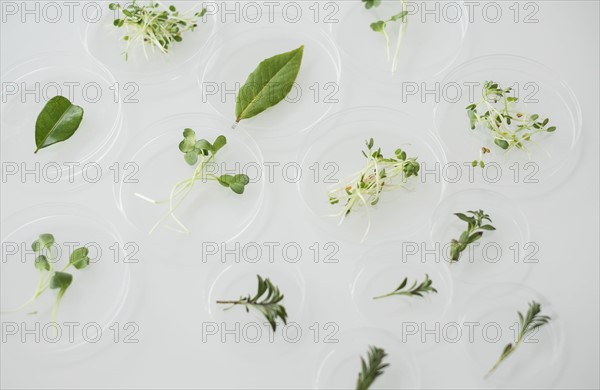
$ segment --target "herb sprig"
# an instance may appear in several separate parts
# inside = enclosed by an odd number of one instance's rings
[[[189,31],[193,31],[198,25],[198,20],[204,16],[207,10],[203,8],[191,17],[182,14],[172,5],[165,9],[159,9],[160,5],[159,1],[150,0],[148,5],[138,5],[136,0],[135,0],[123,7],[118,3],[109,3],[109,9],[115,11],[120,11],[122,15],[113,21],[114,27],[126,27],[126,34],[123,38],[127,43],[124,53],[127,61],[131,45],[141,45],[144,51],[145,56],[149,57],[144,46],[149,45],[166,54],[169,50],[172,44],[183,40],[182,33]]]
[[[226,137],[222,135],[218,136],[213,143],[203,139],[197,140],[195,131],[187,127],[183,132],[183,139],[179,144],[179,149],[184,155],[184,159],[186,163],[192,166],[197,165],[192,176],[175,184],[171,190],[169,198],[161,200],[154,200],[146,196],[136,193],[134,195],[153,204],[159,204],[168,203],[169,207],[169,211],[151,228],[149,234],[152,234],[169,216],[180,228],[174,230],[181,233],[190,233],[189,229],[176,217],[175,212],[181,205],[185,199],[189,194],[197,181],[216,181],[225,187],[229,188],[236,194],[243,194],[245,187],[250,181],[248,176],[244,174],[239,174],[233,175],[225,174],[218,176],[211,173],[207,172],[206,168],[215,161],[215,156],[227,143]]]
[[[466,107],[471,129],[474,130],[479,123],[492,131],[495,144],[502,149],[507,150],[514,148],[526,150],[526,143],[532,142],[532,137],[540,133],[551,133],[557,130],[555,126],[548,126],[550,119],[541,117],[537,114],[528,114],[516,108],[518,99],[513,93],[511,97],[512,87],[504,88],[500,87],[498,83],[491,81],[486,81],[483,86],[482,99]]]
[[[279,318],[283,321],[284,325],[287,324],[287,313],[285,307],[279,303],[285,298],[281,293],[278,287],[273,284],[268,278],[264,279],[259,275],[257,275],[258,283],[257,293],[253,296],[249,295],[240,297],[238,300],[220,300],[215,303],[220,304],[228,304],[233,305],[223,310],[228,310],[238,305],[243,305],[248,313],[251,308],[260,311],[267,320],[275,332],[277,324],[276,320]]]
[[[370,346],[368,351],[366,360],[361,356],[361,369],[356,384],[356,390],[368,390],[377,378],[383,374],[384,369],[388,367],[389,363],[384,363],[383,360],[388,356],[384,349],[373,346]]]
[[[382,192],[394,190],[400,188],[406,188],[405,183],[412,177],[418,176],[420,167],[416,157],[407,157],[407,153],[399,148],[395,152],[395,158],[384,157],[380,148],[375,149],[373,138],[365,142],[367,149],[361,153],[367,160],[365,168],[354,174],[348,179],[343,181],[341,186],[334,188],[328,192],[329,202],[332,206],[344,201],[344,209],[334,216],[341,216],[340,225],[349,213],[356,207],[365,206],[368,214],[368,207],[378,204]],[[369,232],[371,223],[369,219],[367,228],[363,236],[363,241]]]
[[[516,341],[514,344],[510,343],[506,345],[499,359],[489,371],[486,376],[487,379],[498,367],[503,361],[513,353],[523,340],[527,336],[542,326],[549,323],[551,317],[545,315],[541,315],[541,305],[535,301],[531,301],[528,306],[528,310],[525,316],[519,312],[518,313],[520,331]]]
[[[495,227],[490,224],[484,224],[484,221],[492,222],[489,215],[485,214],[483,210],[479,210],[475,211],[468,211],[466,213],[454,213],[461,220],[467,223],[467,229],[461,235],[458,240],[452,238],[450,245],[450,258],[451,262],[455,262],[459,260],[461,253],[466,249],[468,245],[478,240],[482,237],[484,231],[491,231],[496,230]]]
[[[39,234],[39,238],[32,243],[31,248],[37,255],[34,262],[35,267],[39,273],[39,277],[37,286],[31,298],[19,307],[11,312],[16,312],[20,311],[36,301],[41,295],[49,289],[58,289],[59,291],[53,307],[51,321],[56,324],[58,308],[63,297],[73,280],[72,274],[65,272],[71,267],[80,270],[85,268],[90,264],[90,260],[88,256],[89,250],[85,247],[81,247],[77,248],[70,254],[69,261],[60,271],[55,270],[54,266],[55,258],[53,254],[52,249],[56,241],[53,235],[48,233]]]
[[[379,296],[374,297],[373,299],[379,299],[396,295],[396,296],[423,297],[423,294],[431,293],[435,293],[439,292],[432,286],[432,281],[426,273],[424,281],[417,285],[417,281],[413,282],[413,283],[410,287],[406,289],[409,280],[405,277],[401,284],[393,291],[387,294]]]

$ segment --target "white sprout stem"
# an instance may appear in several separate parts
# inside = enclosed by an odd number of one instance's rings
[[[397,41],[394,56],[392,67],[392,73],[394,74],[397,69],[401,43],[404,33],[406,29],[407,21],[406,15],[401,18]],[[405,0],[402,0],[402,11],[406,11],[406,4]]]

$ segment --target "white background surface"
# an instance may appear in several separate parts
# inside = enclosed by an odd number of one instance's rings
[[[202,322],[212,321],[207,312],[208,288],[223,267],[215,262],[173,261],[168,254],[174,243],[138,234],[117,209],[110,179],[97,184],[64,191],[33,191],[30,186],[16,184],[2,185],[3,238],[5,216],[36,205],[56,201],[85,205],[94,209],[115,225],[125,240],[140,243],[140,263],[131,265],[132,281],[127,308],[119,320],[139,323],[138,344],[111,343],[105,348],[88,353],[61,352],[35,357],[29,349],[17,354],[14,348],[2,348],[1,383],[4,388],[308,388],[314,386],[319,360],[330,345],[309,341],[291,345],[221,344],[217,339],[202,343]],[[516,201],[530,222],[531,240],[540,246],[539,262],[523,283],[547,297],[561,318],[565,342],[562,370],[554,388],[599,388],[599,372],[598,133],[599,5],[597,1],[537,1],[539,23],[515,23],[508,8],[513,2],[500,2],[507,16],[494,24],[478,18],[468,26],[467,39],[454,66],[467,59],[490,54],[513,54],[527,57],[550,66],[571,86],[581,105],[583,117],[582,148],[580,160],[569,179],[542,196]],[[368,325],[354,309],[348,285],[360,258],[372,248],[340,242],[339,264],[316,264],[308,257],[294,267],[280,262],[271,267],[273,274],[297,268],[305,283],[304,309],[293,319],[301,324],[310,340],[310,324],[332,322],[339,324],[340,333]],[[299,242],[308,254],[311,242],[335,241],[310,223],[295,184],[285,182],[279,174],[274,183],[266,183],[263,207],[253,225],[238,239],[242,242]],[[180,113],[212,113],[210,106],[202,103],[196,78],[190,77],[164,87],[140,87],[138,104],[125,105],[123,135],[107,160],[126,159],[128,143],[134,138],[145,136],[144,129],[161,118]],[[25,58],[49,51],[69,50],[83,56],[88,55],[81,41],[81,26],[77,23],[21,22],[17,17],[7,17],[1,24],[2,73]],[[402,104],[400,84],[373,82],[369,70],[357,71],[342,61],[339,101],[331,112],[354,106],[382,106],[400,109],[422,119],[424,127],[434,128],[432,104],[414,99]],[[422,388],[480,387],[484,385],[461,344],[442,343],[434,349],[416,352],[416,363],[421,373]],[[297,159],[303,139],[302,135],[267,139],[256,137],[266,161],[286,163]],[[474,289],[456,283],[452,305],[458,316]],[[467,186],[449,185],[445,196]],[[410,79],[417,82],[434,80],[426,77]],[[250,266],[249,277],[261,268]],[[143,249],[151,244],[162,251]],[[236,45],[235,37],[223,45]],[[200,242],[194,257],[199,260]]]

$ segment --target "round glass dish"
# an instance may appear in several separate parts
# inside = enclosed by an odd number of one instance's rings
[[[386,83],[409,79],[419,79],[437,76],[452,65],[459,56],[467,32],[469,16],[463,1],[446,1],[436,2],[427,7],[425,2],[415,2],[409,1],[407,5],[408,19],[405,32],[401,42],[396,73],[392,73],[392,60],[394,55],[400,22],[389,22],[386,30],[390,40],[390,61],[386,56],[386,42],[382,34],[373,31],[370,26],[375,21],[388,19],[402,10],[401,1],[394,1],[383,1],[379,7],[366,10],[363,3],[355,2],[340,2],[340,18],[344,22],[331,24],[331,28],[334,39],[347,62],[351,64],[354,71],[359,72],[369,69],[369,77],[378,81]],[[425,8],[435,10],[427,13]]]
[[[496,284],[487,286],[475,293],[465,306],[462,322],[465,327],[468,322],[476,325],[470,325],[474,336],[472,340],[468,337],[462,337],[462,341],[471,359],[474,374],[481,376],[481,386],[497,388],[551,388],[560,373],[564,362],[563,355],[563,331],[560,319],[551,304],[542,296],[530,288],[516,284]],[[541,315],[551,316],[551,320],[522,341],[514,353],[507,357],[487,379],[483,378],[497,361],[506,345],[515,342],[519,328],[518,311],[525,316],[528,310],[528,304],[533,301],[541,304]]]
[[[211,143],[220,135],[225,134],[228,143],[217,154],[216,163],[208,167],[215,175],[244,173],[249,176],[250,182],[241,196],[213,181],[197,181],[175,214],[191,233],[186,234],[173,230],[180,227],[169,217],[164,222],[154,230],[152,238],[148,237],[147,243],[155,255],[165,255],[172,261],[197,263],[201,256],[198,250],[199,241],[220,243],[231,241],[243,233],[256,217],[263,203],[264,191],[263,158],[260,150],[252,138],[244,130],[229,131],[229,123],[217,116],[198,114],[180,114],[163,119],[143,129],[144,139],[133,138],[131,148],[135,153],[131,156],[126,156],[124,160],[136,167],[135,175],[122,177],[116,188],[117,204],[128,221],[142,233],[149,233],[153,228],[169,211],[168,203],[154,204],[139,196],[157,200],[168,199],[174,184],[193,176],[195,168],[187,164],[178,146],[183,137],[183,129],[190,128],[196,132],[197,140],[206,139]],[[166,246],[161,243],[166,238],[172,245]],[[197,258],[188,254],[197,254]],[[156,241],[155,236],[162,236]]]
[[[2,136],[1,149],[3,164],[15,164],[18,171],[38,172],[38,175],[28,174],[23,180],[21,174],[7,176],[9,181],[35,185],[35,190],[65,190],[74,188],[73,183],[84,183],[78,179],[86,165],[101,163],[112,148],[121,131],[122,119],[122,104],[114,92],[115,80],[107,70],[87,57],[68,52],[57,52],[44,54],[27,60],[8,70],[2,76],[2,92],[1,115]],[[47,101],[60,94],[84,109],[83,119],[77,131],[67,140],[40,150],[36,153],[35,132],[37,118]]]
[[[321,354],[316,374],[315,387],[319,389],[349,389],[354,388],[361,368],[361,357],[365,359],[370,346],[383,348],[388,355],[383,361],[389,365],[381,376],[377,378],[373,385],[376,389],[415,389],[420,387],[420,372],[412,352],[407,346],[401,343],[390,334],[380,330],[369,328],[361,328],[343,332],[336,336],[338,343],[330,344]]]
[[[467,223],[458,218],[455,213],[465,213],[469,210],[482,210],[491,217],[491,225],[497,229],[493,231],[484,231],[481,238],[468,246],[462,253],[458,261],[450,264],[450,271],[453,277],[462,283],[473,284],[485,284],[505,282],[518,282],[524,280],[538,261],[536,256],[539,248],[536,243],[531,242],[528,220],[522,211],[510,199],[496,192],[480,189],[457,192],[445,198],[436,209],[431,220],[431,237],[434,244],[440,252],[440,258],[446,262],[450,263],[450,243],[452,239],[458,239],[462,233],[467,227]]]
[[[74,349],[95,349],[99,346],[108,344],[113,341],[113,334],[110,329],[119,319],[128,297],[131,284],[131,264],[123,261],[126,257],[124,243],[115,228],[97,215],[78,206],[59,204],[44,204],[18,212],[2,221],[3,230],[2,243],[1,282],[2,300],[2,323],[14,322],[17,326],[17,334],[9,337],[3,346],[29,357],[68,352],[72,354]],[[57,290],[48,289],[34,302],[18,311],[14,311],[31,298],[39,282],[39,273],[33,264],[37,255],[31,248],[32,243],[43,233],[52,233],[56,241],[52,248],[52,258],[48,260],[60,271],[68,264],[69,256],[75,248],[84,246],[89,249],[90,266],[80,270],[70,267],[66,272],[72,274],[73,280],[60,302],[57,312],[57,328],[51,323],[51,311],[57,296]],[[27,335],[26,329],[36,331]]]
[[[182,34],[183,41],[174,44],[169,48],[169,52],[165,54],[152,46],[144,45],[130,46],[127,60],[124,55],[127,42],[122,38],[128,33],[125,27],[118,28],[113,25],[114,20],[123,16],[119,11],[112,11],[108,9],[109,2],[105,2],[93,17],[88,15],[89,22],[82,25],[82,37],[85,48],[91,56],[114,72],[120,80],[134,81],[146,85],[156,85],[175,81],[184,78],[186,74],[191,75],[193,61],[201,52],[207,48],[207,43],[214,32],[216,24],[214,16],[207,14],[198,20],[198,27],[193,31],[187,31]],[[177,8],[181,14],[190,16],[201,9],[201,3],[175,0],[168,3]],[[116,1],[122,5],[128,3],[121,1]],[[143,4],[148,2],[139,2]]]
[[[214,50],[207,62],[202,64],[198,72],[198,81],[203,101],[229,122],[230,127],[235,121],[235,112],[237,92],[260,62],[277,54],[290,51],[304,45],[303,59],[296,81],[289,94],[281,102],[252,118],[242,120],[237,127],[248,131],[255,137],[281,137],[302,132],[316,123],[339,104],[339,84],[341,69],[338,51],[328,34],[320,29],[310,28],[302,21],[296,24],[276,22],[267,26],[260,26],[244,23],[230,23],[223,26],[213,38],[211,44]]]
[[[396,335],[400,333],[404,344],[409,344],[416,348],[426,347],[419,336],[408,337],[401,334],[410,324],[421,325],[427,323],[432,324],[443,320],[452,301],[453,291],[453,284],[447,265],[443,263],[424,262],[416,256],[403,256],[401,248],[397,245],[379,246],[368,251],[359,263],[354,273],[354,279],[351,290],[352,297],[356,308],[366,320],[374,327],[381,327]],[[422,298],[406,296],[391,296],[378,299],[373,299],[389,293],[396,289],[406,277],[407,283],[405,290],[409,290],[413,283],[419,284],[425,280],[427,274],[438,293],[424,293]]]
[[[472,182],[499,190],[511,195],[527,197],[539,195],[562,183],[569,176],[580,156],[582,118],[579,103],[569,86],[555,73],[544,65],[526,58],[509,55],[494,55],[476,58],[461,65],[448,74],[441,83],[446,91],[434,109],[436,131],[445,146],[449,160],[462,164],[468,169],[468,163],[479,158],[479,150],[484,146],[491,150],[491,154],[486,155],[486,168],[474,168],[474,175],[462,175]],[[492,80],[503,88],[512,86],[514,93],[519,99],[516,106],[530,114],[537,113],[542,118],[550,118],[549,126],[556,126],[557,130],[552,133],[535,134],[525,150],[515,148],[505,151],[493,143],[492,132],[480,125],[474,130],[470,129],[466,106],[480,100],[484,81]]]
[[[270,353],[275,351],[282,352],[294,348],[295,342],[289,341],[297,336],[295,328],[290,323],[298,324],[302,321],[306,295],[304,278],[296,265],[278,266],[271,264],[239,264],[224,267],[215,278],[210,278],[205,285],[209,286],[207,295],[207,310],[212,320],[219,324],[226,324],[228,329],[240,329],[241,342],[249,348],[235,348],[239,352],[256,353],[256,347],[268,349]],[[242,305],[216,304],[217,301],[237,300],[248,295],[254,296],[257,291],[258,280],[257,275],[268,279],[279,288],[284,297],[281,303],[286,309],[288,316],[288,325],[284,325],[280,319],[276,320],[277,324],[276,331],[272,330],[265,317],[259,312],[251,307],[248,312]],[[234,338],[227,338],[234,345]]]
[[[310,211],[310,215],[318,226],[346,241],[363,243],[371,245],[410,236],[427,225],[429,210],[433,211],[444,193],[445,183],[436,179],[436,175],[423,173],[445,164],[445,155],[439,143],[433,134],[422,126],[418,120],[402,112],[386,108],[362,107],[343,111],[327,118],[312,129],[300,154],[302,176],[298,182],[298,189],[301,197]],[[375,148],[381,147],[383,156],[393,157],[396,149],[401,148],[411,157],[417,157],[421,169],[418,177],[412,177],[404,188],[382,193],[379,203],[374,206],[355,208],[340,225],[341,215],[337,217],[345,205],[329,203],[328,191],[346,184],[344,179],[365,167],[366,158],[360,152],[366,149],[365,141],[374,138]]]

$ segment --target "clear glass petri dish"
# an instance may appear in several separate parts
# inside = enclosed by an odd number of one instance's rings
[[[233,337],[228,338],[230,346],[240,353],[254,354],[258,351],[264,351],[280,353],[293,349],[303,336],[301,331],[309,326],[303,323],[303,317],[306,295],[305,282],[301,272],[296,265],[279,266],[271,264],[235,264],[220,269],[216,275],[209,274],[205,284],[208,288],[206,295],[206,308],[212,321],[228,329],[239,328],[241,337],[238,344]],[[241,305],[233,307],[227,304],[216,304],[220,300],[236,300],[249,294],[253,297],[257,291],[258,280],[257,275],[270,280],[273,284],[279,288],[284,297],[281,303],[286,309],[288,325],[284,325],[278,317],[276,330],[273,331],[264,316],[253,308],[248,311]]]
[[[387,83],[410,79],[419,79],[437,76],[449,68],[458,59],[467,33],[469,16],[463,1],[437,1],[428,6],[425,2],[407,1],[408,20],[400,48],[397,71],[392,73],[392,61],[396,46],[396,41],[400,22],[390,22],[386,30],[391,41],[390,61],[386,55],[386,42],[382,34],[373,31],[370,26],[375,21],[388,19],[403,9],[400,0],[382,2],[380,6],[367,10],[361,2],[340,2],[340,22],[331,24],[331,31],[344,59],[351,65],[353,71],[362,72],[369,68],[369,77],[374,80]]]
[[[1,278],[1,291],[2,323],[17,323],[17,335],[8,338],[3,347],[29,359],[33,356],[43,357],[53,354],[76,356],[86,355],[113,342],[113,333],[110,329],[121,320],[124,309],[130,305],[130,292],[132,284],[132,263],[128,262],[128,254],[124,242],[116,229],[96,213],[76,205],[50,203],[36,206],[18,212],[3,220]],[[34,265],[36,254],[31,248],[31,243],[44,233],[54,234],[56,242],[52,249],[52,258],[48,257],[55,269],[62,270],[68,263],[70,255],[75,248],[84,246],[89,249],[90,265],[81,270],[70,267],[66,272],[71,273],[74,279],[60,302],[57,313],[57,328],[51,323],[52,309],[57,296],[57,290],[48,289],[31,304],[15,311],[31,298],[39,281],[39,274]],[[27,336],[24,329],[36,330]]]
[[[571,173],[580,156],[582,117],[580,106],[571,88],[553,71],[544,65],[524,57],[508,55],[492,55],[477,58],[460,65],[446,76],[442,82],[442,93],[440,102],[434,108],[435,128],[447,151],[449,160],[463,167],[465,171],[462,180],[499,190],[512,196],[531,197],[543,194],[564,181]],[[525,112],[549,118],[550,124],[558,128],[555,132],[534,135],[526,150],[513,149],[505,151],[493,143],[492,131],[480,126],[471,131],[465,106],[480,100],[484,81],[493,80],[504,88],[511,86],[519,100],[517,106]],[[469,168],[469,163],[479,158],[479,150],[485,146],[491,150],[491,154],[486,155],[486,168]]]
[[[427,170],[432,170],[445,164],[445,154],[435,136],[416,119],[402,112],[391,109],[374,107],[361,107],[342,111],[325,119],[311,130],[299,155],[302,176],[298,182],[298,192],[309,211],[308,215],[316,225],[342,240],[370,245],[409,237],[427,225],[429,216],[442,198],[446,185],[444,181],[437,180],[435,174],[423,174]],[[375,147],[381,147],[384,156],[393,156],[396,149],[401,148],[411,157],[417,157],[421,165],[419,176],[408,182],[406,188],[383,193],[375,206],[355,208],[340,225],[341,216],[335,216],[343,210],[343,205],[330,205],[328,195],[329,190],[345,184],[345,180],[365,166],[365,158],[361,153],[365,148],[365,141],[374,138]]]
[[[385,329],[400,338],[404,344],[409,345],[415,349],[425,349],[437,344],[423,342],[419,336],[408,336],[403,332],[413,326],[423,326],[422,324],[434,324],[444,319],[452,302],[453,292],[453,282],[446,263],[424,262],[417,256],[403,256],[401,246],[396,244],[389,244],[368,250],[358,264],[354,272],[354,278],[351,288],[352,299],[357,310],[371,326]],[[425,280],[427,274],[437,292],[425,294],[421,297],[391,296],[378,299],[373,298],[393,292],[406,277],[408,290],[415,281],[418,285]]]
[[[420,387],[420,371],[412,352],[406,345],[401,343],[389,333],[378,329],[368,328],[360,328],[342,332],[336,336],[338,342],[330,344],[322,351],[319,361],[315,381],[315,387],[319,389],[347,389],[354,388],[361,368],[361,357],[366,358],[370,346],[383,348],[388,355],[383,361],[389,364],[384,372],[373,384],[374,388],[383,389],[414,389]]]
[[[539,246],[531,240],[528,220],[522,210],[510,199],[499,193],[484,189],[474,189],[457,192],[445,198],[436,209],[432,217],[430,228],[431,238],[441,259],[448,264],[453,278],[462,284],[472,285],[508,282],[519,282],[525,279],[534,268],[538,261],[537,254]],[[466,222],[459,219],[454,213],[465,213],[469,210],[482,210],[489,215],[496,230],[492,231],[484,231],[481,238],[467,247],[457,262],[450,263],[450,243],[452,239],[458,239],[467,226]]]
[[[542,295],[530,288],[519,284],[506,284],[491,284],[475,293],[464,307],[461,321],[463,325],[470,322],[473,330],[473,338],[463,336],[461,340],[471,359],[474,374],[481,377],[481,386],[496,388],[551,388],[564,366],[563,341],[563,331],[560,317],[550,303]],[[507,344],[515,342],[519,327],[518,311],[525,315],[528,309],[528,303],[535,301],[541,304],[541,315],[551,316],[551,320],[522,341],[514,353],[504,360],[493,373],[484,379],[489,370],[493,367]]]
[[[207,14],[198,20],[198,27],[193,31],[188,31],[182,34],[183,41],[173,44],[169,49],[169,53],[163,53],[152,46],[144,45],[133,46],[129,49],[127,61],[124,54],[127,43],[123,38],[127,33],[125,27],[118,28],[113,25],[114,20],[123,16],[117,11],[108,10],[109,3],[105,2],[101,8],[95,7],[96,15],[88,15],[88,22],[81,25],[82,40],[87,51],[93,58],[107,67],[117,75],[120,81],[134,81],[144,85],[161,85],[179,80],[191,75],[195,58],[199,56],[208,48],[207,44],[215,30],[216,24],[214,15]],[[177,8],[182,15],[192,16],[196,12],[202,9],[201,2],[179,1],[175,0],[168,3]],[[122,5],[128,2],[116,1]],[[138,2],[143,4],[148,2]]]
[[[170,261],[197,264],[201,255],[198,251],[198,241],[219,243],[233,241],[248,228],[257,216],[263,203],[264,193],[263,157],[259,148],[252,138],[243,130],[229,131],[229,123],[214,115],[194,114],[179,114],[161,120],[143,129],[144,137],[136,137],[131,140],[131,150],[136,151],[131,155],[125,155],[122,159],[136,168],[134,176],[124,175],[116,185],[115,191],[117,206],[127,220],[144,238],[156,257],[166,256]],[[217,153],[216,164],[209,167],[216,175],[244,173],[249,176],[250,182],[241,196],[213,181],[197,181],[174,215],[190,230],[187,234],[175,230],[182,229],[169,217],[149,235],[155,225],[170,212],[168,203],[154,204],[141,197],[157,200],[168,199],[174,184],[193,176],[195,168],[186,163],[178,146],[183,137],[184,128],[194,129],[198,140],[205,139],[212,143],[219,135],[225,135],[228,143]],[[165,246],[162,240],[168,240],[172,245]]]
[[[290,51],[304,45],[303,59],[297,78],[290,92],[283,101],[254,117],[242,121],[236,126],[251,133],[253,137],[262,138],[284,137],[300,133],[308,129],[337,107],[340,100],[340,86],[341,64],[338,51],[327,32],[320,29],[311,28],[307,21],[301,21],[297,24],[276,21],[267,25],[254,25],[250,23],[230,23],[223,25],[211,41],[212,52],[207,61],[200,64],[197,71],[197,78],[202,98],[202,103],[206,103],[232,125],[236,121],[235,112],[237,92],[260,62],[277,54]]]
[[[115,93],[115,79],[107,69],[84,56],[69,52],[53,52],[30,58],[6,71],[2,76],[2,93],[1,114],[2,135],[1,152],[3,164],[13,164],[17,174],[6,176],[9,182],[35,185],[35,191],[63,191],[71,189],[85,182],[80,177],[86,167],[102,163],[111,151],[121,132],[122,124],[122,102]],[[60,94],[84,109],[83,119],[77,131],[67,140],[42,149],[35,153],[35,128],[37,118],[47,101]],[[34,181],[32,173],[22,180],[22,173],[26,171],[38,173]]]

